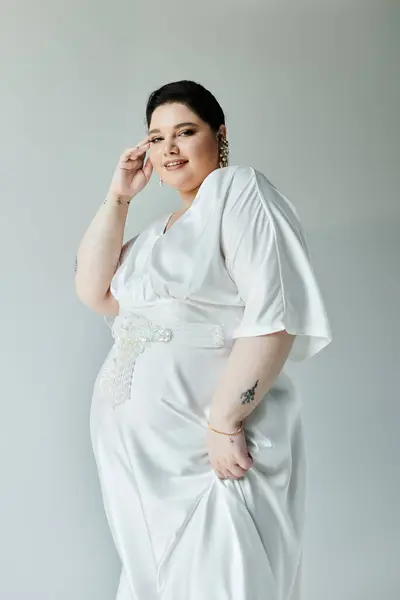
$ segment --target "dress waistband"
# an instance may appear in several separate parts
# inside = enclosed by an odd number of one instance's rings
[[[105,398],[109,399],[114,409],[129,400],[132,376],[138,356],[154,343],[176,343],[197,348],[220,348],[231,345],[234,341],[228,338],[223,324],[192,322],[177,320],[168,321],[164,317],[159,323],[148,319],[142,315],[133,312],[124,313],[115,318],[111,328],[112,334],[115,341],[107,357],[99,374],[98,381],[99,389]]]
[[[112,326],[112,334],[116,342],[122,342],[142,344],[148,342],[172,342],[195,347],[203,347],[218,348],[232,345],[233,340],[228,334],[227,329],[224,325],[219,323],[193,322],[178,320],[170,320],[163,318],[158,322],[148,319],[142,315],[131,312],[116,317]]]

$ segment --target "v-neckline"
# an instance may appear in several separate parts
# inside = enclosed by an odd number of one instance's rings
[[[164,226],[162,230],[161,235],[162,236],[164,236],[173,226],[181,217],[175,220],[169,228],[167,228],[172,216],[175,214],[175,211],[171,213],[170,212],[167,219],[165,224],[163,220]],[[182,217],[187,211],[181,215]]]
[[[167,229],[168,224],[171,218],[176,211],[169,213],[166,222],[163,218],[163,227],[159,236],[160,239],[167,235],[174,226],[182,219],[184,219],[187,214],[191,212],[199,198],[200,192],[204,186],[205,182],[214,174],[220,171],[220,168],[216,168],[216,169],[210,172],[204,179],[200,185],[194,198],[190,206],[171,226]]]

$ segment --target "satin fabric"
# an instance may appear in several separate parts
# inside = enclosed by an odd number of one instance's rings
[[[98,470],[105,512],[123,566],[116,600],[300,600],[302,543],[306,496],[306,459],[299,396],[284,370],[259,405],[245,421],[244,431],[255,464],[241,480],[220,480],[210,468],[205,445],[208,417],[214,389],[228,361],[234,339],[271,333],[284,329],[297,336],[289,358],[297,361],[310,358],[332,341],[329,323],[295,208],[262,173],[244,165],[214,170],[202,184],[189,210],[163,234],[170,215],[162,215],[126,245],[110,289],[119,302],[121,317],[133,313],[179,333],[167,343],[151,342],[137,358],[130,385],[129,400],[116,407],[99,387],[104,365],[94,383],[90,422],[92,444]],[[223,345],[216,338],[198,335],[197,330],[213,331],[213,326],[224,328]],[[106,322],[113,328],[115,319],[107,317]]]

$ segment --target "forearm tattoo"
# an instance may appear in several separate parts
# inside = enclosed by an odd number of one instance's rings
[[[255,397],[255,390],[258,384],[259,380],[257,380],[253,387],[252,387],[245,392],[241,394],[240,399],[241,397],[241,404],[246,404],[251,402],[254,401]]]

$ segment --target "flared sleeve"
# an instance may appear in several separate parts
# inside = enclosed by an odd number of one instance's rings
[[[221,245],[227,270],[237,287],[240,296],[244,303],[244,313],[240,323],[233,333],[234,338],[264,335],[284,330],[296,336],[289,358],[298,361],[310,358],[330,343],[332,339],[331,331],[322,296],[311,262],[301,225],[295,208],[281,192],[261,173],[249,167],[239,167],[236,173],[227,198],[221,221]]]

